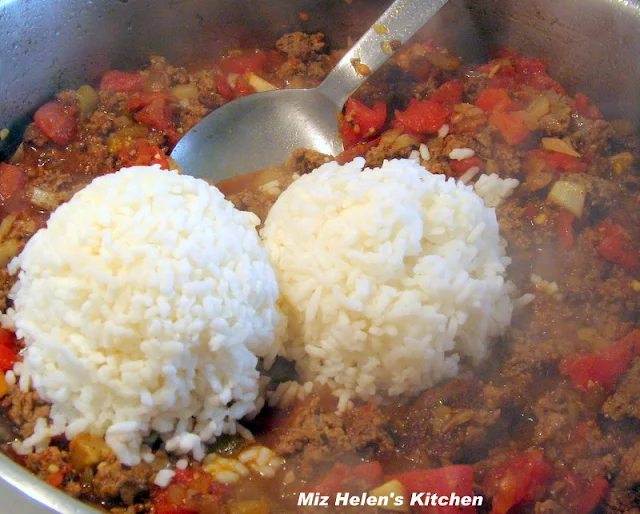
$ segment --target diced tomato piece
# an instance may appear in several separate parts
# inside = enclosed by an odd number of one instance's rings
[[[583,117],[595,120],[600,120],[604,118],[601,111],[589,97],[581,93],[577,93],[574,98],[575,102],[575,109],[578,114]]]
[[[448,105],[452,105],[462,101],[464,90],[462,81],[459,79],[453,79],[443,84],[431,95],[430,100]]]
[[[169,97],[166,92],[158,91],[154,91],[152,92],[139,92],[132,95],[127,99],[126,104],[127,109],[131,111],[136,111],[151,104],[151,102],[157,99],[168,101]]]
[[[16,343],[16,338],[15,333],[9,330],[0,327],[0,346],[6,346],[11,348],[15,347]]]
[[[635,356],[640,356],[640,329],[635,329],[630,332],[621,338],[620,341],[631,346],[633,350]]]
[[[419,101],[413,98],[409,104],[408,108],[402,112],[395,110],[395,116],[397,121],[410,131],[417,133],[428,134],[435,134],[444,125],[451,115],[452,111],[450,107],[431,100]]]
[[[551,466],[544,458],[543,452],[536,450],[531,450],[516,455],[503,463],[487,475],[484,483],[485,489],[492,498],[492,507],[491,514],[506,514],[512,507],[535,500],[542,494],[551,473]]]
[[[122,161],[123,166],[127,167],[134,166],[147,166],[159,164],[162,169],[169,169],[169,164],[166,154],[158,147],[150,143],[144,139],[135,139],[124,146],[118,154]]]
[[[111,70],[104,73],[101,80],[100,86],[100,90],[115,92],[136,92],[141,90],[147,80],[145,76],[139,73],[131,73],[115,70]]]
[[[517,72],[526,75],[546,75],[547,73],[545,64],[539,59],[525,57],[514,53],[511,57],[511,59]]]
[[[513,102],[506,88],[488,88],[480,91],[476,103],[479,108],[488,113],[495,111],[508,111],[510,108]]]
[[[237,98],[250,95],[256,92],[253,88],[243,76],[236,77],[234,88],[234,96]]]
[[[383,480],[383,471],[379,462],[375,461],[366,463],[353,467],[341,463],[337,463],[312,487],[312,491],[331,496],[344,491],[345,483],[348,479],[357,479],[363,481],[366,488],[372,488],[380,484]]]
[[[559,172],[570,172],[577,173],[586,172],[588,169],[588,165],[575,156],[568,155],[560,152],[535,149],[529,152],[530,155],[545,162],[545,171],[556,173]]]
[[[459,176],[463,175],[466,171],[475,166],[482,168],[483,162],[480,158],[474,156],[466,159],[458,160],[453,160],[450,162],[450,166],[454,175]]]
[[[604,233],[604,238],[597,247],[598,252],[606,259],[631,270],[637,269],[640,265],[640,256],[638,251],[634,246],[632,240],[620,226],[609,223],[603,223],[598,226]]]
[[[536,89],[543,91],[548,90],[552,90],[561,95],[566,95],[566,91],[564,87],[556,81],[547,75],[539,75],[537,74],[528,76],[526,80],[526,84]]]
[[[37,110],[34,116],[34,120],[35,124],[45,136],[61,146],[65,146],[71,143],[75,139],[77,131],[77,125],[75,116],[59,102],[52,101],[45,104]]]
[[[168,94],[162,90],[155,92],[145,92],[135,93],[127,102],[127,107],[133,111],[138,111],[133,115],[136,120],[150,128],[163,131],[168,138],[170,146],[173,147],[179,140],[181,136],[177,131],[172,120],[172,106]],[[165,167],[166,157],[163,161],[159,163]]]
[[[134,117],[137,121],[151,128],[159,130],[167,130],[173,127],[171,116],[171,108],[168,101],[166,99],[156,98],[136,113]]]
[[[424,470],[414,470],[391,477],[400,481],[410,495],[417,493],[430,493],[448,497],[453,493],[459,496],[473,496],[473,470],[471,466],[465,465],[455,465],[446,467]],[[420,506],[416,510],[422,514],[475,514],[477,509],[473,506],[462,507],[458,506]]]
[[[573,247],[575,239],[573,225],[575,219],[575,215],[569,211],[562,209],[558,215],[556,224],[559,244],[563,249],[569,249]]]
[[[367,141],[379,134],[385,124],[387,113],[386,105],[382,102],[375,102],[373,108],[369,108],[364,104],[350,97],[345,104],[345,112],[340,121],[339,131],[346,151],[359,143]]]
[[[592,430],[595,424],[592,420],[587,420],[579,423],[572,429],[569,435],[569,441],[574,444],[584,443],[587,439],[590,430]]]
[[[220,95],[227,100],[230,101],[234,99],[234,93],[233,89],[229,84],[226,77],[222,75],[216,75],[214,79],[217,90]]]
[[[630,344],[621,341],[605,349],[591,353],[581,354],[566,357],[559,363],[559,369],[562,374],[569,376],[572,384],[578,391],[587,392],[597,384],[607,391],[613,390],[619,376],[626,372],[632,358],[632,348]]]
[[[155,490],[152,499],[153,510],[154,514],[198,514],[202,511],[198,501],[198,497],[209,496],[212,501],[221,502],[225,494],[225,488],[214,481],[210,475],[200,468],[189,468],[177,471],[168,487]]]
[[[539,59],[525,57],[518,54],[509,49],[503,49],[496,52],[496,59],[481,67],[485,71],[490,71],[496,66],[502,64],[497,71],[494,76],[489,79],[488,85],[492,88],[497,88],[501,87],[511,91],[524,84],[539,90],[552,90],[560,94],[566,94],[566,90],[557,82],[548,76],[545,63]],[[506,60],[508,64],[500,63]]]
[[[0,163],[0,205],[4,205],[12,199],[22,194],[26,183],[26,174],[22,169],[14,165],[6,163]]]
[[[365,143],[359,143],[352,147],[344,151],[337,155],[335,160],[339,164],[344,164],[351,161],[357,157],[364,156],[369,149],[374,147],[378,145],[380,141],[380,137],[373,140]]]
[[[489,124],[497,127],[500,132],[502,137],[507,144],[512,145],[516,145],[521,143],[529,137],[530,132],[523,120],[516,116],[505,112],[493,111],[489,117]]]
[[[0,348],[0,371],[5,372],[12,369],[14,365],[18,359],[18,354],[16,350],[7,346],[2,345]]]
[[[263,70],[269,61],[268,55],[262,51],[255,51],[255,52],[239,55],[228,56],[221,58],[218,62],[219,67],[225,75],[232,73],[241,75],[248,71],[255,72]]]
[[[607,493],[610,485],[606,479],[599,477],[589,480],[582,478],[571,472],[567,472],[565,478],[567,486],[564,492],[563,505],[569,509],[570,514],[588,514],[594,510]]]

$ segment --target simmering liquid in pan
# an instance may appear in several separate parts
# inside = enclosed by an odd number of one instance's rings
[[[380,167],[385,159],[410,159],[433,173],[465,181],[493,209],[511,261],[505,276],[513,283],[511,322],[502,335],[481,341],[491,350],[478,362],[461,351],[457,374],[417,393],[388,395],[386,390],[336,392],[330,384],[305,385],[291,360],[280,356],[271,370],[265,407],[255,416],[241,421],[236,434],[224,434],[204,444],[201,460],[166,445],[153,429],[144,437],[141,463],[126,465],[101,433],[88,429],[73,436],[40,437],[52,408],[37,384],[19,380],[31,341],[16,338],[8,315],[0,336],[0,435],[4,452],[54,487],[112,514],[253,514],[303,512],[530,513],[631,513],[640,509],[640,410],[640,333],[637,327],[640,275],[638,206],[640,144],[627,121],[604,119],[598,107],[578,87],[569,91],[548,75],[545,62],[498,47],[489,63],[470,65],[431,43],[407,45],[349,101],[338,119],[346,151],[334,157],[299,148],[284,165],[228,180],[218,187],[239,210],[254,212],[261,227],[276,200],[292,183],[334,159],[341,165],[363,156],[367,167]],[[240,96],[275,87],[313,87],[321,81],[342,53],[327,47],[321,34],[284,35],[272,48],[235,50],[216,62],[177,67],[154,55],[140,71],[106,71],[100,83],[62,92],[38,110],[11,162],[0,163],[0,300],[3,313],[13,307],[15,270],[7,266],[56,209],[94,179],[125,167],[158,165],[165,170],[176,168],[167,154],[185,132],[213,109]],[[459,333],[444,357],[458,351],[465,336]],[[391,374],[397,372],[389,362],[377,363]]]

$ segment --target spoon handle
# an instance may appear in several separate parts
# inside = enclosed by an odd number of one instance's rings
[[[415,34],[449,0],[396,0],[353,46],[338,63],[317,89],[341,108],[351,94],[391,57],[399,46],[396,42],[403,44]],[[355,69],[358,62],[368,67],[371,72],[364,74]]]

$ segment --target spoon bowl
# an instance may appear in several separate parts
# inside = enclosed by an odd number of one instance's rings
[[[283,163],[294,149],[303,147],[335,156],[342,151],[342,143],[339,136],[337,115],[348,98],[442,7],[448,0],[396,0],[343,57],[320,85],[311,89],[285,89],[253,94],[230,102],[209,114],[184,135],[170,155],[180,166],[184,173],[215,182]]]
[[[335,103],[316,88],[305,89],[277,90],[249,95],[228,103],[216,110],[211,117],[193,127],[181,140],[174,149],[171,155],[186,173],[201,178],[214,178],[216,182],[227,178],[283,163],[293,150],[301,147],[313,149],[334,156],[342,151],[342,142],[339,137]]]

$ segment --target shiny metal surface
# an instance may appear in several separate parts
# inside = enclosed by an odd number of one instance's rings
[[[376,21],[341,59],[332,71],[318,87],[311,89],[290,89],[270,91],[241,98],[227,104],[208,115],[184,135],[171,154],[184,173],[217,181],[283,163],[294,149],[304,147],[335,156],[342,151],[336,115],[342,108],[348,97],[387,61],[396,51],[384,52],[381,42],[392,40],[405,43],[434,16],[448,0],[396,0]],[[353,63],[356,59],[369,68],[371,74],[362,74],[356,71]],[[384,26],[388,32],[383,37],[375,29]]]
[[[35,108],[60,89],[93,82],[110,67],[126,69],[141,65],[150,54],[159,54],[178,64],[219,55],[227,49],[246,44],[272,44],[277,37],[290,30],[323,31],[332,47],[345,46],[348,35],[357,38],[383,11],[390,2],[383,0],[353,0],[351,6],[343,0],[274,0],[258,2],[251,0],[0,0],[0,127],[15,127],[14,136],[0,143],[0,154],[8,154],[22,127]],[[503,44],[530,55],[549,58],[552,73],[574,92],[579,90],[593,97],[609,117],[624,117],[637,124],[640,119],[640,99],[637,92],[640,81],[640,6],[637,0],[451,0],[421,33],[421,37],[432,36],[459,52],[466,60],[477,61],[485,58],[488,46]],[[89,514],[95,511],[45,484],[0,454],[0,513],[51,514]],[[309,13],[308,21],[302,21],[297,15],[301,12]]]

